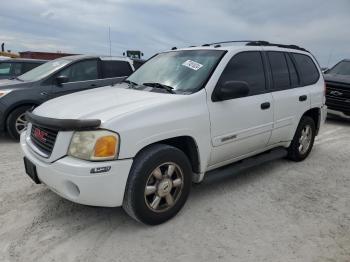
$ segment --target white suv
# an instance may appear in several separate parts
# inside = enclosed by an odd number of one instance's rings
[[[68,95],[47,102],[35,109],[33,113],[27,113],[28,127],[21,137],[21,146],[25,156],[26,173],[37,183],[43,183],[62,197],[81,204],[112,207],[123,206],[127,213],[137,220],[147,224],[159,224],[173,217],[184,205],[191,187],[191,181],[200,182],[208,171],[221,167],[275,148],[287,148],[288,158],[294,161],[304,160],[310,153],[316,136],[326,117],[324,78],[316,61],[308,51],[296,46],[270,44],[266,42],[256,41],[242,44],[213,44],[168,51],[156,55],[142,66],[121,84]]]

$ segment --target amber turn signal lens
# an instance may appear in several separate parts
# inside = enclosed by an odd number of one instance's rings
[[[111,136],[105,136],[101,137],[96,141],[95,146],[94,153],[94,157],[103,158],[110,157],[114,157],[116,153],[117,138],[115,136],[109,135]]]

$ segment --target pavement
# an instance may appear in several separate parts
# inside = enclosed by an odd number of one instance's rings
[[[179,214],[167,223],[153,227],[142,225],[129,218],[121,208],[102,208],[85,206],[72,203],[58,196],[43,185],[36,185],[25,175],[19,145],[4,136],[0,137],[0,262],[14,261],[37,262],[60,261],[68,262],[73,261],[95,262],[104,261],[150,261],[154,262],[175,261],[284,261],[350,262],[350,122],[330,120],[325,126],[316,140],[313,151],[304,162],[296,163],[283,159],[267,162],[236,174],[218,179],[210,179],[199,185],[193,186],[188,202]]]

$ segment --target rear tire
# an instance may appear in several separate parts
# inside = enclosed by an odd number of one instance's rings
[[[6,122],[6,128],[7,132],[10,136],[12,138],[16,140],[19,140],[21,132],[25,130],[27,124],[27,120],[25,118],[25,112],[34,107],[32,106],[22,106],[13,110],[9,115]]]
[[[293,161],[299,162],[304,160],[310,153],[313,147],[314,141],[316,134],[316,128],[314,120],[310,117],[304,115],[301,119],[296,131],[293,139],[288,149],[288,153],[287,158]]]
[[[190,162],[184,153],[180,150],[172,146],[160,144],[156,144],[145,149],[135,157],[129,176],[124,196],[123,207],[128,214],[136,220],[149,225],[157,225],[165,222],[173,217],[178,213],[185,203],[189,194],[191,186],[191,178],[192,172]]]

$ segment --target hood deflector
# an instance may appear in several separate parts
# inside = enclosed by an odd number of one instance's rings
[[[77,131],[94,129],[98,128],[101,124],[101,120],[97,119],[88,119],[84,120],[76,119],[58,119],[39,116],[34,114],[30,112],[26,112],[26,117],[28,121],[35,125],[37,125],[46,128],[63,131]]]

